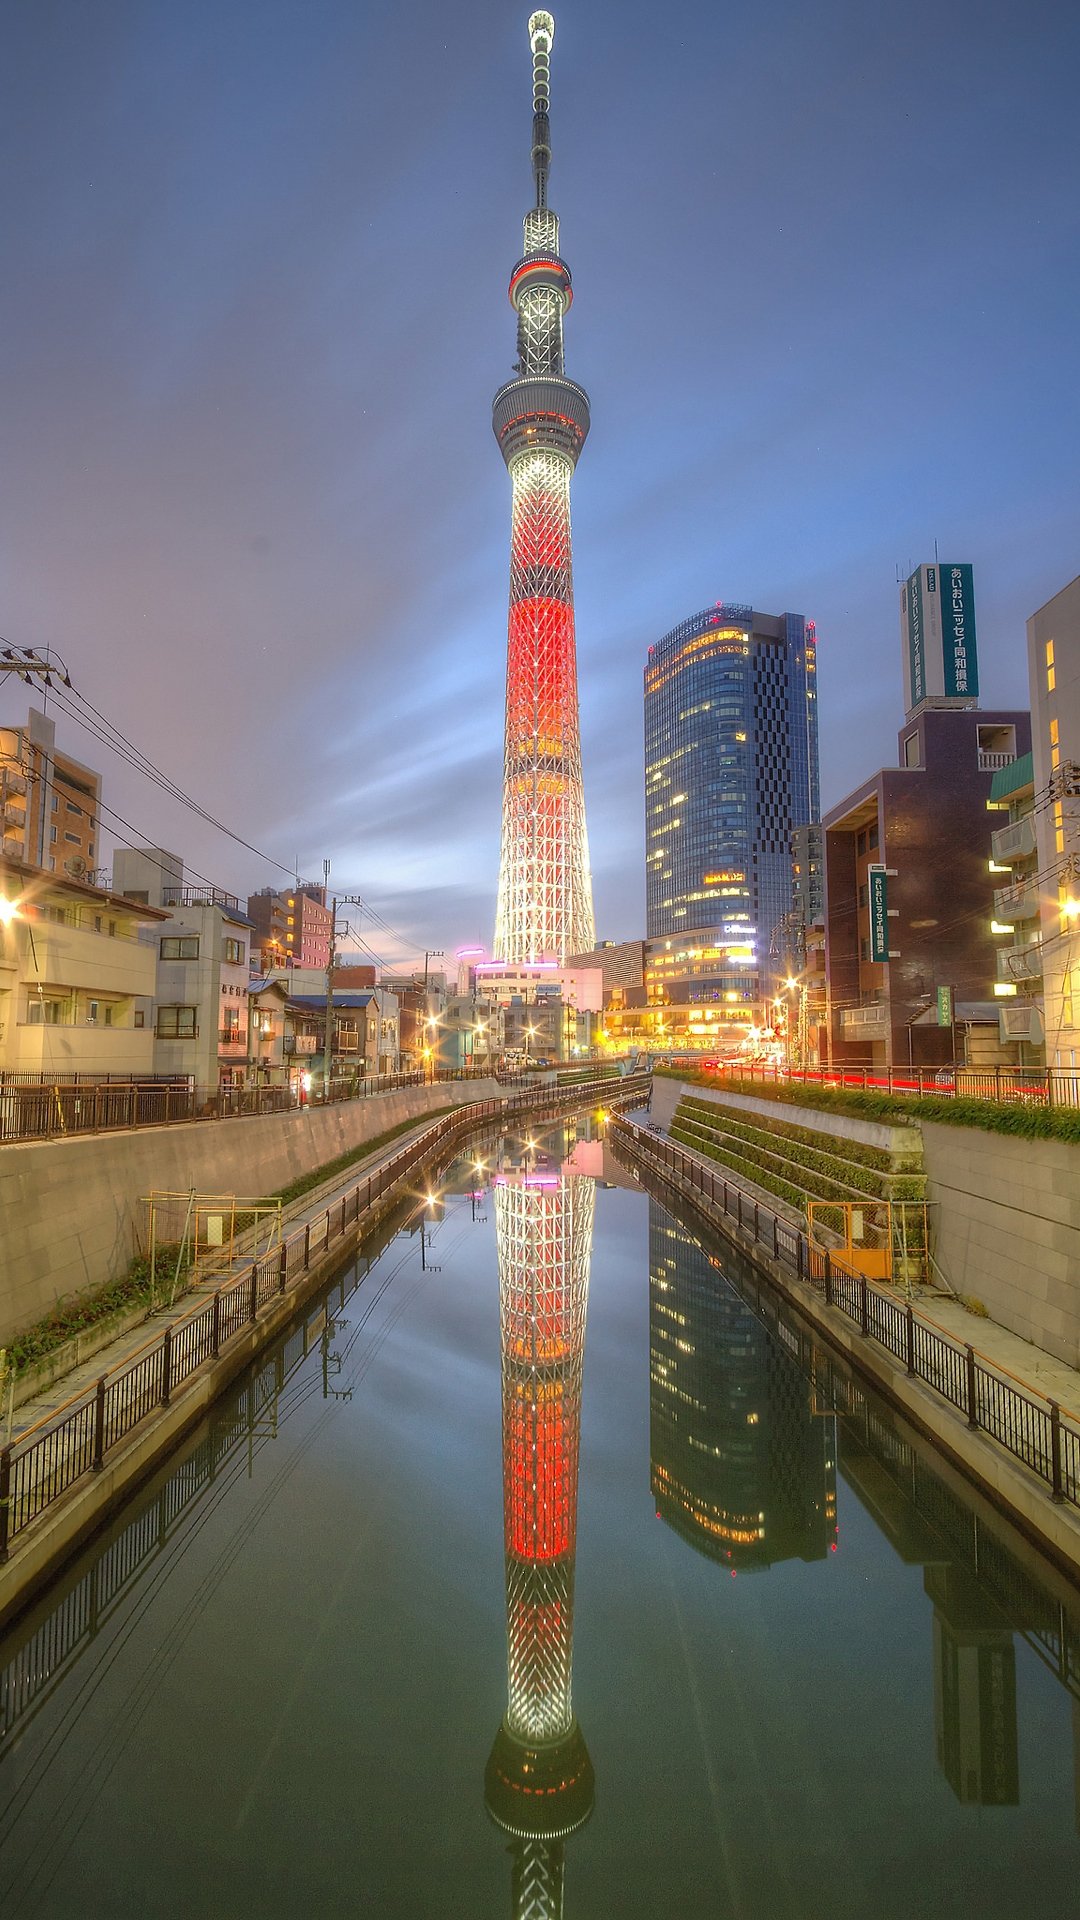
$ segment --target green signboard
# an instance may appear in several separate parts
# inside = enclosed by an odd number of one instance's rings
[[[940,1027],[951,1027],[953,1023],[953,995],[952,988],[948,986],[938,986],[937,991],[937,1022]]]
[[[940,601],[945,695],[953,697],[977,696],[979,691],[974,612],[973,571],[970,564],[942,564],[936,568]]]
[[[906,586],[907,602],[907,625],[911,696],[911,707],[915,708],[926,696],[926,665],[922,599],[921,576],[918,570],[910,576]]]
[[[871,866],[868,870],[868,893],[870,924],[870,960],[875,963],[889,961],[889,933],[887,895],[887,874],[884,866]]]

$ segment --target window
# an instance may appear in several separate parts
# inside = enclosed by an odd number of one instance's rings
[[[224,942],[224,961],[228,964],[242,965],[245,958],[245,947],[244,942],[227,937]]]
[[[160,956],[162,960],[184,960],[197,959],[199,955],[199,936],[172,936],[160,938]]]
[[[55,844],[57,837],[57,828],[53,825],[50,829],[50,843]]]
[[[133,1026],[137,1029],[143,1029],[145,1025],[145,1010],[140,1008],[136,1008],[133,1014]]]
[[[58,797],[54,791],[51,801],[51,810],[54,812],[58,811],[59,803]]]
[[[113,1026],[114,1006],[109,1003],[104,1006],[102,1012],[103,1024],[107,1027]]]
[[[159,1008],[157,1018],[157,1036],[165,1038],[193,1038],[197,1036],[196,1016],[197,1008],[185,1006],[167,1006]]]
[[[82,815],[82,808],[77,804],[67,799],[66,804],[66,810],[68,814]]]
[[[65,842],[73,845],[77,847],[81,847],[82,843],[81,835],[69,832],[65,832],[64,837]]]
[[[866,907],[868,900],[868,885],[864,882],[858,887],[858,904],[860,908]]]
[[[62,1003],[58,1000],[45,1000],[36,996],[28,1001],[27,1020],[29,1024],[60,1024]]]
[[[873,850],[877,849],[879,845],[879,831],[878,824],[875,820],[871,825],[868,832],[868,849]]]
[[[224,1008],[222,1012],[221,1040],[226,1043],[238,1040],[240,1036],[240,1023],[239,1008]]]
[[[99,1015],[99,1002],[95,999],[90,999],[87,1004],[87,1020],[88,1024],[97,1024]]]
[[[1055,657],[1054,640],[1046,641],[1045,650],[1047,691],[1054,691],[1056,684]]]

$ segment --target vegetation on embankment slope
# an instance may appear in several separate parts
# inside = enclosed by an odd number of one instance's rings
[[[819,1111],[894,1124],[916,1126],[923,1120],[1031,1139],[1041,1138],[1080,1143],[1080,1109],[1052,1107],[1020,1100],[1008,1102],[937,1095],[903,1095],[871,1090],[828,1088],[801,1081],[777,1082],[678,1068],[654,1067],[654,1073],[708,1089],[715,1095],[731,1093]]]

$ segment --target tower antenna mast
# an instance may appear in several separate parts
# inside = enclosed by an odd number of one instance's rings
[[[493,404],[493,427],[513,484],[502,835],[495,945],[496,956],[512,963],[558,962],[594,945],[594,924],[582,778],[570,526],[570,483],[590,426],[589,400],[583,389],[565,376],[563,325],[573,297],[570,271],[559,251],[559,221],[546,200],[550,157],[550,54],[555,30],[551,13],[535,12],[528,22],[533,65],[532,163],[536,202],[524,216],[524,252],[510,275],[509,296],[517,316],[517,376],[498,391]]]

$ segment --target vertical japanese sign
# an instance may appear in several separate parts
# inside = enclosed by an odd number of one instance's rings
[[[941,605],[942,648],[945,694],[954,697],[973,696],[979,694],[974,612],[973,571],[970,564],[941,564],[938,569]]]
[[[889,961],[889,934],[887,892],[887,874],[884,865],[875,865],[868,868],[868,896],[870,927],[870,961],[876,963]]]
[[[941,1027],[951,1027],[953,1023],[953,992],[950,986],[938,986],[937,991],[937,1024]]]
[[[911,708],[916,707],[927,695],[925,639],[923,612],[921,570],[916,570],[907,581],[905,589],[909,664],[910,698]]]

